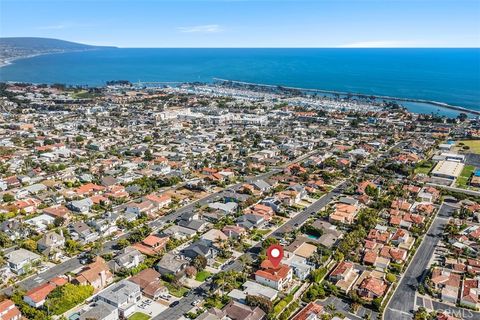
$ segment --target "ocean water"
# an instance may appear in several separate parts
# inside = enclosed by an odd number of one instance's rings
[[[40,83],[54,83],[77,84],[94,86],[103,85],[109,80],[152,81],[198,81],[207,82],[216,77],[227,79],[258,83],[351,92],[368,94],[432,100],[473,109],[480,110],[480,49],[105,49],[92,51],[45,55],[16,61],[10,65],[0,68],[0,81],[18,81]],[[444,112],[445,109],[423,104],[411,104],[408,108],[421,113]]]

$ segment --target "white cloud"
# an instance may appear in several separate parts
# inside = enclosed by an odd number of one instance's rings
[[[214,24],[210,24],[212,25],[203,25],[184,27],[179,27],[177,28],[179,32],[186,33],[217,33],[223,31],[223,30],[220,25]]]
[[[409,47],[417,47],[426,45],[416,41],[408,41],[388,40],[385,40],[381,41],[371,41],[355,42],[342,45],[338,46],[341,48],[388,48]]]

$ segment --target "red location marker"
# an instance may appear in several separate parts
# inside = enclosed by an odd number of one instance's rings
[[[276,244],[269,246],[266,252],[267,256],[269,260],[272,264],[274,268],[277,268],[281,261],[283,257],[284,252],[282,246],[277,244]]]

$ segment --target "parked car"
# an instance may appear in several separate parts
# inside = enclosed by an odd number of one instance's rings
[[[190,304],[193,306],[196,306],[202,301],[198,299],[194,301]]]

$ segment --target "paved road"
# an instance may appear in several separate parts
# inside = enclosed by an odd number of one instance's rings
[[[299,227],[311,216],[321,210],[336,197],[342,194],[348,184],[348,179],[346,179],[332,190],[324,195],[308,207],[274,231],[270,236],[276,237],[280,239],[283,238],[283,234]],[[205,292],[199,290],[195,292],[190,291],[187,296],[180,300],[178,305],[170,307],[152,319],[155,320],[174,320],[182,317],[184,313],[188,312],[192,307],[191,303],[198,299],[203,299],[205,296]],[[262,243],[261,241],[249,249],[244,255],[250,255],[250,257],[255,258],[258,254],[260,252]],[[233,270],[238,271],[242,271],[244,267],[239,258],[225,268],[226,271]],[[380,158],[383,155],[380,155],[365,166],[357,171],[364,171],[369,167],[374,164],[376,159]],[[200,288],[207,289],[211,285],[210,281],[206,281]],[[406,142],[400,142],[390,148],[389,150],[393,148],[402,146]]]
[[[447,186],[434,183],[428,183],[426,184],[435,187],[442,188],[450,191],[467,194],[468,195],[472,195],[478,197],[480,197],[480,191],[473,190],[460,188]]]
[[[391,298],[382,317],[387,320],[405,320],[413,318],[416,290],[423,281],[427,273],[427,267],[436,246],[441,238],[444,227],[448,222],[448,218],[457,207],[443,203],[438,213],[430,228],[424,238],[414,257],[410,263],[394,294]]]
[[[22,281],[15,284],[20,286],[27,291],[45,282],[50,280],[55,277],[77,269],[81,267],[82,265],[77,257],[70,259],[63,263],[56,265],[44,272],[34,276],[32,276]],[[10,295],[8,294],[12,294],[13,287],[9,287],[1,290],[0,293]]]
[[[348,182],[343,182],[331,191],[327,193],[311,205],[281,226],[270,235],[271,236],[279,238],[283,238],[284,233],[299,227],[311,216],[315,214],[326,206],[335,197],[341,194]],[[158,315],[152,320],[172,320],[180,318],[185,313],[194,307],[190,304],[199,298],[201,300],[205,298],[205,291],[210,287],[211,283],[210,281],[206,281],[200,288],[201,289],[194,292],[192,291],[185,297],[180,300],[178,305],[170,307]],[[261,241],[251,248],[243,255],[248,255],[254,259],[261,250],[262,241]],[[232,270],[237,271],[242,271],[244,267],[239,258],[231,264],[227,266],[224,270],[228,271]]]
[[[15,286],[19,286],[28,291],[29,290],[41,284],[50,280],[55,277],[75,270],[82,266],[78,257],[74,257],[51,268],[46,271],[16,283]],[[149,222],[149,226],[155,231],[165,224],[174,221],[182,214],[189,211],[194,210],[197,205],[204,205],[222,198],[224,190],[220,191],[207,196],[199,200],[186,205],[170,214]],[[129,234],[127,233],[117,239],[112,241],[105,242],[103,246],[102,254],[113,253],[117,251],[116,245],[119,239],[127,238]],[[260,174],[256,176],[245,178],[246,182],[261,179],[265,179],[284,170],[281,168],[274,168],[268,172]],[[313,152],[304,155],[284,165],[286,166],[293,162],[300,161],[313,154]],[[0,290],[0,293],[11,294],[14,286],[11,286]],[[225,189],[237,189],[244,183],[242,182],[229,187]]]

